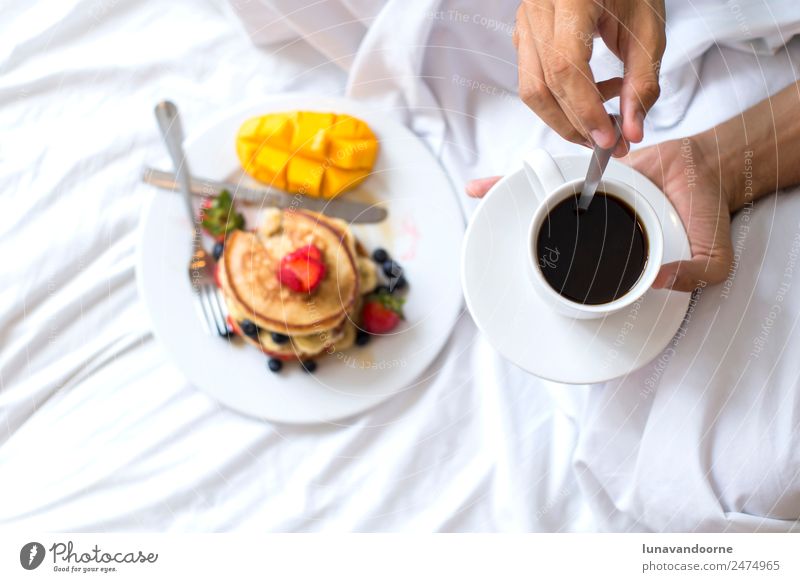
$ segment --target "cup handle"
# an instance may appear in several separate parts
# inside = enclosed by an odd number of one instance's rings
[[[526,176],[533,191],[539,200],[543,200],[548,194],[563,185],[566,181],[563,175],[555,162],[549,153],[542,149],[535,149],[523,157],[523,165]]]

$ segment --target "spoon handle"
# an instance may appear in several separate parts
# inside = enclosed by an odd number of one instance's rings
[[[578,210],[586,210],[589,206],[595,194],[609,161],[621,135],[621,128],[622,120],[619,115],[610,115],[615,129],[615,138],[614,145],[609,148],[602,148],[596,144],[594,148],[578,205]]]

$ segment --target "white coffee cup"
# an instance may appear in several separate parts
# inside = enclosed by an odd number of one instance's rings
[[[552,157],[545,150],[537,149],[528,154],[522,162],[533,193],[540,201],[531,221],[527,238],[530,279],[536,292],[551,308],[564,315],[579,319],[598,318],[620,310],[634,303],[646,293],[654,281],[662,264],[664,246],[662,226],[658,216],[652,206],[637,192],[627,184],[612,179],[602,179],[598,190],[616,196],[634,210],[644,230],[647,242],[648,254],[645,268],[636,283],[627,292],[611,302],[600,304],[584,304],[573,301],[561,295],[547,282],[542,271],[536,251],[536,243],[539,231],[551,210],[559,203],[581,191],[583,183],[582,179],[566,181]]]

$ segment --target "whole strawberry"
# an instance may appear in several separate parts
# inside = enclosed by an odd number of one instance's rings
[[[362,326],[364,330],[371,334],[385,334],[390,332],[395,329],[402,319],[404,319],[402,308],[404,299],[393,295],[385,290],[381,290],[376,293],[369,295],[365,301],[362,311]]]
[[[234,206],[230,192],[224,189],[220,194],[214,197],[206,198],[201,205],[200,216],[201,224],[204,230],[217,241],[223,241],[228,233],[234,230],[244,228],[244,218],[242,214],[237,212]]]

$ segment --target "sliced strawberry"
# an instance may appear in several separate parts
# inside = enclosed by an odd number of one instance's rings
[[[402,307],[404,300],[385,291],[380,292],[370,295],[365,302],[362,311],[362,324],[365,331],[372,334],[383,334],[391,332],[399,323],[403,318]]]
[[[297,249],[291,254],[301,256],[306,256],[311,259],[318,261],[322,261],[322,254],[319,248],[312,244],[310,244],[303,247]]]
[[[301,293],[311,293],[318,287],[324,277],[326,270],[325,266],[321,259],[321,252],[315,245],[307,245],[288,254],[281,259],[278,275],[279,283],[293,291]]]
[[[243,335],[238,325],[235,321],[231,316],[227,314],[226,319],[229,330],[231,330],[233,334],[238,335]]]

